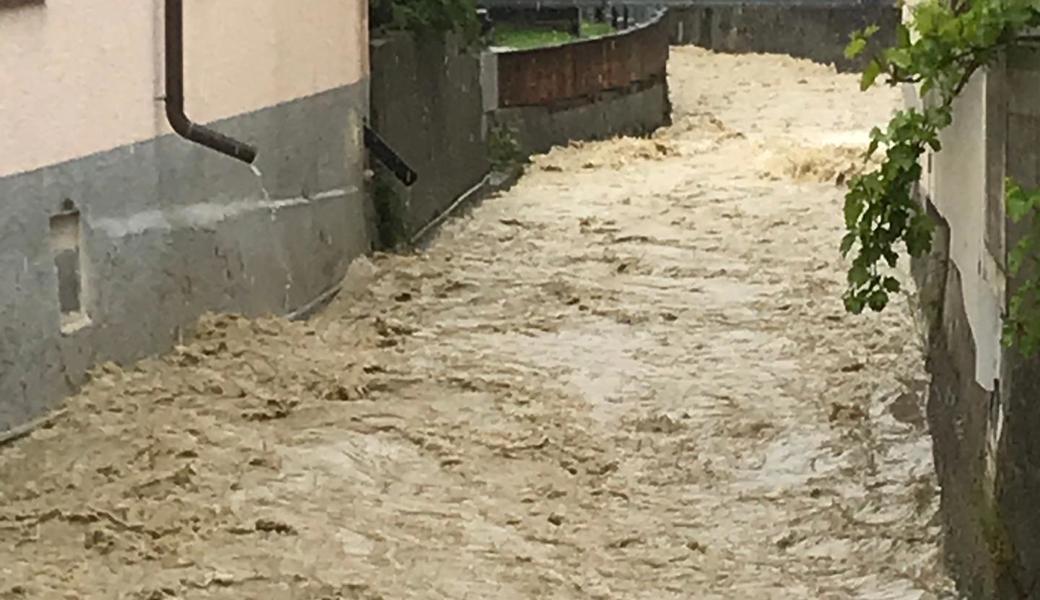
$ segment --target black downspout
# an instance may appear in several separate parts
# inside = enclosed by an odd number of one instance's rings
[[[167,118],[174,131],[184,138],[249,164],[255,160],[258,151],[254,147],[229,137],[190,120],[184,109],[184,61],[183,28],[183,0],[165,0],[165,101]]]

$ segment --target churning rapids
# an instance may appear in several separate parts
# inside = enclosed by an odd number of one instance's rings
[[[849,317],[841,307],[844,267],[840,257],[842,178],[851,175],[870,126],[884,122],[899,100],[891,89],[860,94],[855,79],[809,63],[773,56],[724,56],[678,47],[670,65],[675,124],[648,138],[577,144],[536,158],[518,185],[448,225],[424,252],[355,261],[339,299],[309,323],[216,316],[202,320],[196,341],[129,369],[105,365],[52,425],[0,450],[0,598],[417,599],[929,599],[948,594],[938,560],[935,485],[922,407],[924,376],[918,329],[905,299],[880,316]]]

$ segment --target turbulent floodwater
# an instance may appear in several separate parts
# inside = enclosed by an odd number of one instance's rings
[[[103,367],[54,425],[0,451],[0,598],[529,599],[925,599],[947,593],[938,564],[935,485],[921,405],[924,380],[918,330],[904,300],[881,316],[848,317],[841,308],[841,179],[856,171],[854,151],[898,103],[895,92],[858,93],[855,78],[784,57],[720,56],[680,47],[670,65],[676,124],[649,139],[580,144],[538,157],[517,187],[452,223],[425,253],[355,262],[341,298],[310,324],[216,316],[203,321],[196,342],[132,368]]]

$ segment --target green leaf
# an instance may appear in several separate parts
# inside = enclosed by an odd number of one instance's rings
[[[862,196],[854,190],[849,192],[846,196],[844,208],[844,215],[846,227],[849,229],[853,228],[859,220],[864,208],[864,202]]]
[[[904,24],[900,23],[897,27],[896,33],[897,45],[903,47],[911,47],[911,40],[910,31]]]
[[[843,299],[847,310],[856,314],[869,307],[876,312],[886,308],[891,295],[903,290],[899,279],[878,274],[879,269],[897,265],[902,245],[911,256],[923,256],[932,246],[934,224],[918,203],[914,191],[922,175],[921,156],[927,151],[939,152],[942,148],[940,133],[952,124],[954,100],[976,69],[989,65],[1023,28],[1040,26],[1040,0],[979,0],[950,3],[943,0],[925,0],[912,8],[908,24],[896,26],[894,44],[867,63],[859,81],[862,91],[873,87],[883,74],[887,85],[918,84],[924,107],[899,111],[891,117],[886,128],[873,128],[864,157],[876,159],[883,148],[879,167],[850,180],[843,209],[846,227],[840,246],[842,255],[852,258]],[[1022,281],[1021,273],[1040,266],[1040,190],[1026,190],[1008,180],[1006,196],[1008,220],[1029,223],[1028,230],[1008,253],[1008,270],[1018,277],[1019,286],[1010,300],[1002,338],[1026,355],[1040,352],[1040,273]],[[862,55],[879,29],[873,26],[851,36],[845,54],[850,58]]]
[[[1009,301],[1009,308],[1010,316],[1012,320],[1017,319],[1021,313],[1021,309],[1023,304],[1023,299],[1021,295],[1016,293]]]
[[[843,238],[841,242],[840,249],[842,257],[845,257],[852,248],[855,243],[857,236],[855,232],[851,232],[846,234]]]
[[[847,312],[854,314],[861,314],[865,307],[865,301],[860,297],[853,295],[846,295],[843,300]]]
[[[867,40],[862,37],[856,37],[845,47],[844,54],[847,59],[853,59],[860,55],[864,51],[867,46]]]
[[[1008,178],[1006,185],[1006,203],[1009,218],[1014,222],[1017,223],[1027,216],[1033,209],[1032,197],[1025,192],[1017,183]]]
[[[889,299],[888,293],[880,289],[873,292],[868,299],[868,304],[871,309],[876,312],[880,312],[887,306]]]
[[[934,32],[935,28],[935,20],[933,7],[926,4],[921,4],[915,8],[913,18],[913,23],[916,30],[923,36],[927,36]]]
[[[868,282],[870,278],[870,274],[867,268],[861,264],[854,264],[850,269],[848,273],[848,282],[857,287],[861,287]]]
[[[925,214],[918,212],[910,220],[905,237],[908,253],[912,256],[920,256],[929,251],[931,247],[932,235],[934,224],[929,217]]]
[[[902,69],[907,69],[910,67],[911,57],[909,50],[902,48],[891,48],[885,52],[886,61]]]
[[[1025,254],[1017,247],[1008,254],[1008,265],[1009,271],[1012,276],[1016,276],[1018,275],[1025,260]]]
[[[882,70],[880,63],[876,60],[871,60],[865,68],[861,78],[860,87],[861,91],[865,91],[871,87],[872,87],[878,76],[881,74]]]
[[[1031,257],[1036,241],[1034,237],[1030,235],[1026,235],[1021,238],[1008,254],[1008,267],[1012,276],[1017,276],[1027,260]]]

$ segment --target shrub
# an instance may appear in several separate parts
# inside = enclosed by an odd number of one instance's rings
[[[475,0],[370,0],[370,28],[374,30],[402,30],[418,34],[437,33],[458,33],[471,42],[479,36],[480,26],[477,16]]]

